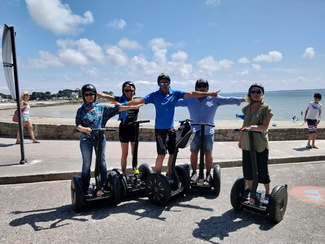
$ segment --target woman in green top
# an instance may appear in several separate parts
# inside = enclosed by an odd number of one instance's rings
[[[269,105],[265,104],[263,99],[264,95],[264,87],[260,84],[254,83],[256,84],[251,85],[248,91],[248,103],[250,103],[243,108],[244,119],[243,126],[241,131],[246,130],[267,131],[273,114]],[[256,152],[257,165],[258,177],[258,182],[264,184],[265,188],[265,199],[263,202],[264,204],[268,204],[270,191],[270,179],[268,171],[268,163],[269,153],[268,142],[268,138],[266,133],[253,133],[255,150]],[[249,198],[250,189],[252,188],[253,180],[250,151],[249,134],[247,133],[241,132],[239,141],[238,145],[242,150],[243,165],[243,169],[244,177],[248,184],[248,188],[245,192],[244,198]]]

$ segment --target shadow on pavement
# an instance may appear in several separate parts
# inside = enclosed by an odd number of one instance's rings
[[[274,225],[267,216],[247,211],[243,211],[239,212],[234,210],[235,209],[231,209],[226,212],[220,216],[213,216],[208,219],[203,219],[199,222],[197,222],[198,228],[193,231],[193,236],[198,239],[204,240],[211,243],[220,243],[225,239],[223,238],[229,237],[230,233],[246,227],[252,224],[260,225],[260,229],[264,231],[271,229]],[[219,238],[220,242],[213,241],[214,238]]]

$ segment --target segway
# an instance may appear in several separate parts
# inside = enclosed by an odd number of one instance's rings
[[[93,129],[94,132],[98,132],[97,139],[97,146],[98,150],[96,150],[95,175],[95,183],[91,183],[87,195],[85,195],[82,180],[80,176],[73,176],[73,179],[71,181],[71,195],[72,205],[75,211],[79,212],[86,206],[87,202],[106,199],[110,199],[111,202],[114,206],[121,202],[121,183],[116,172],[112,171],[108,173],[107,179],[103,188],[102,185],[102,180],[100,176],[101,159],[102,151],[102,145],[103,135],[105,131],[116,131],[116,129],[101,128],[99,129]]]
[[[183,148],[187,147],[192,140],[195,133],[191,129],[190,120],[180,121],[180,126],[176,133],[176,145],[175,150],[172,161],[172,177],[167,177],[159,173],[154,173],[148,176],[146,183],[146,193],[149,199],[153,204],[158,205],[165,205],[169,201],[171,197],[182,194],[186,194],[190,188],[190,180],[188,172],[189,170],[189,166],[190,165],[186,164],[182,166],[176,165],[177,155],[179,151],[179,148]]]
[[[258,184],[257,162],[256,155],[254,145],[254,140],[253,133],[266,133],[262,131],[244,130],[244,133],[249,133],[250,149],[252,167],[253,175],[253,181],[252,188],[250,194],[250,199],[245,199],[244,194],[246,186],[246,182],[243,177],[239,177],[235,182],[231,190],[230,198],[233,209],[240,210],[247,209],[256,212],[267,215],[270,217],[273,222],[278,223],[283,219],[286,209],[288,199],[287,186],[286,184],[282,185],[278,185],[274,187],[270,195],[269,203],[264,205],[263,201],[265,196],[265,190],[257,190]]]
[[[205,144],[205,139],[204,141],[205,133],[205,126],[215,127],[215,125],[207,123],[196,123],[191,126],[200,125],[200,156],[199,171],[199,175],[197,180],[195,181],[191,181],[191,189],[206,190],[212,190],[216,196],[216,197],[219,196],[220,190],[221,181],[220,170],[220,166],[219,164],[215,164],[213,168],[212,178],[209,182],[208,180],[204,178],[204,174]]]
[[[132,166],[133,174],[123,174],[120,169],[112,169],[116,172],[120,179],[122,184],[121,195],[122,193],[122,198],[129,196],[134,196],[136,195],[141,196],[145,196],[145,183],[148,176],[153,173],[153,171],[149,164],[145,163],[141,164],[138,169],[138,156],[139,134],[139,125],[142,123],[147,123],[151,120],[144,120],[131,122],[130,121],[129,125],[135,125],[135,141],[133,154],[132,159]]]

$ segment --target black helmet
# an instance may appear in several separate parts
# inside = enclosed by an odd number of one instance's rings
[[[252,88],[256,87],[261,89],[263,96],[264,94],[264,88],[261,84],[257,83],[252,84],[249,88],[248,93],[248,97],[250,94],[250,92]]]
[[[170,77],[168,77],[170,76],[164,73],[162,73],[158,76],[157,80],[157,84],[158,82],[159,84],[160,80],[165,79],[169,80],[169,83],[171,81]]]
[[[93,103],[94,101],[95,103],[97,96],[97,91],[94,85],[90,84],[87,84],[83,86],[81,90],[82,91],[82,95],[84,103],[86,103],[86,101],[84,97],[84,93],[87,91],[92,91],[95,95]]]
[[[131,81],[125,81],[122,86],[122,94],[124,94],[124,88],[127,86],[132,86],[134,89],[134,94],[135,96],[135,92],[136,88],[133,82]]]
[[[195,87],[196,92],[197,90],[198,83],[199,84],[206,84],[207,86],[207,90],[209,90],[209,85],[208,80],[201,78],[202,79],[198,79],[196,82]]]

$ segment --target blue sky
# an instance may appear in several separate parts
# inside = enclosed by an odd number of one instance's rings
[[[3,25],[14,26],[16,33],[16,45],[20,90],[39,91],[55,93],[64,89],[74,89],[88,83],[94,84],[99,91],[112,91],[118,96],[121,92],[121,84],[127,80],[133,81],[137,88],[137,95],[142,96],[158,88],[156,78],[162,72],[168,73],[172,80],[171,88],[192,91],[197,78],[207,78],[210,83],[210,90],[220,90],[224,92],[244,92],[254,82],[262,83],[267,90],[310,89],[325,88],[325,0],[319,0],[131,0],[68,0],[0,0],[0,36],[2,40]],[[0,92],[9,94],[2,68],[0,74]]]

